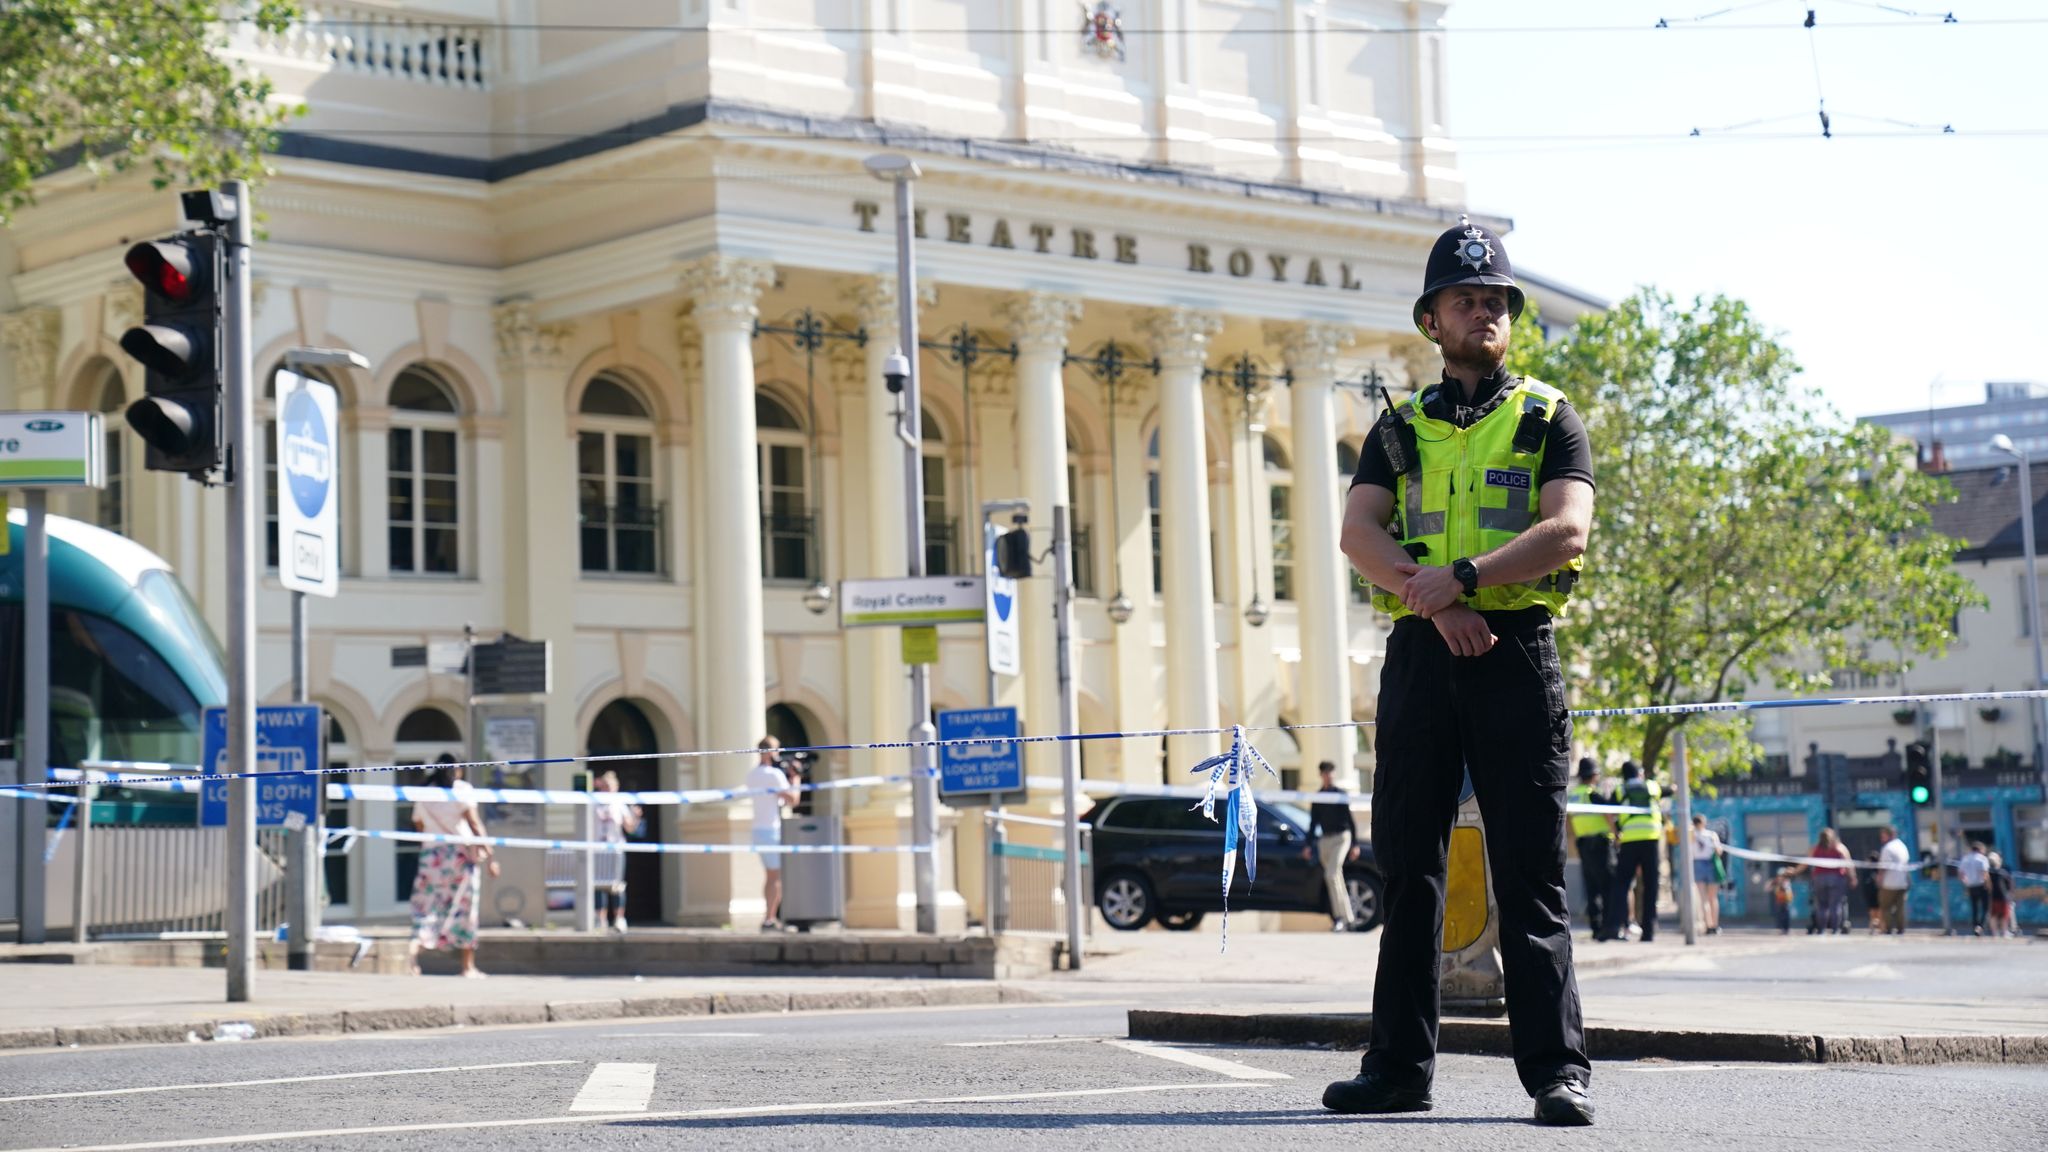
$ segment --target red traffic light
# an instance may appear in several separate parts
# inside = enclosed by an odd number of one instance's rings
[[[184,243],[177,241],[158,241],[134,244],[125,256],[126,266],[150,291],[167,300],[179,304],[188,303],[201,289],[195,279],[192,250]]]

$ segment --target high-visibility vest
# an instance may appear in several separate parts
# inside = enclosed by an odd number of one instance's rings
[[[1441,384],[1397,404],[1390,417],[1412,430],[1416,459],[1414,469],[1397,477],[1394,536],[1418,565],[1447,566],[1460,558],[1477,557],[1502,546],[1537,523],[1540,513],[1539,476],[1548,424],[1565,398],[1560,390],[1525,377],[1468,429],[1427,414]],[[1465,602],[1480,610],[1513,610],[1542,605],[1554,616],[1561,613],[1583,564],[1577,557],[1564,568],[1533,583],[1485,586]],[[1412,614],[1392,592],[1376,590],[1372,602],[1397,620]]]
[[[1620,803],[1628,806],[1647,807],[1651,811],[1643,814],[1632,813],[1622,815],[1619,820],[1619,842],[1662,841],[1664,833],[1664,822],[1659,804],[1662,788],[1653,780],[1639,780],[1625,785]]]
[[[1580,813],[1571,815],[1571,828],[1574,838],[1609,835],[1611,830],[1606,815],[1590,813]],[[1589,784],[1580,784],[1570,789],[1568,796],[1571,803],[1586,804],[1595,802],[1593,786]]]

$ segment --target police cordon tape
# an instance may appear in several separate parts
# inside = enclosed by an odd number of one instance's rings
[[[1883,871],[1890,869],[1914,873],[1933,867],[1945,866],[1954,869],[1962,863],[1960,859],[1949,859],[1938,862],[1924,857],[1911,860],[1904,866],[1849,859],[1794,856],[1743,848],[1723,843],[1720,850],[1736,857],[1755,861],[1785,863],[1821,868]],[[2007,874],[2015,880],[2028,880],[2048,884],[2048,875],[2007,870]]]
[[[1030,744],[1198,736],[1229,736],[1234,733],[1291,732],[1375,727],[1374,720],[1349,720],[1306,724],[1161,729],[1025,736],[985,736],[947,740],[830,744],[783,748],[783,752],[871,752],[993,744]],[[1833,698],[1795,698],[1574,710],[1569,715],[1578,719],[1736,712],[1768,709],[1993,701],[2048,698],[2048,689]],[[397,765],[327,766],[303,770],[310,775],[352,775],[417,770],[423,767],[513,768],[562,764],[601,764],[610,762],[759,756],[759,748],[683,751],[468,761],[429,766],[414,764]],[[191,782],[262,778],[272,773],[257,771],[241,773],[205,773],[182,777]],[[80,787],[82,780],[25,782],[16,786],[38,790]],[[129,784],[129,778],[111,775],[91,783]],[[144,762],[95,762],[115,765],[143,766]]]
[[[521,837],[476,836],[344,827],[327,830],[329,842],[369,838],[421,843],[444,843],[474,846],[644,854],[813,854],[826,855],[922,853],[934,851],[931,846],[909,845],[770,845],[706,843],[663,843],[561,840]]]

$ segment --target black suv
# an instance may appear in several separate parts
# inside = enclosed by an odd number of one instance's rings
[[[1182,797],[1123,796],[1103,800],[1081,819],[1092,827],[1096,906],[1112,929],[1139,930],[1156,919],[1166,929],[1188,931],[1200,923],[1206,912],[1222,910],[1221,875],[1223,828],[1202,815],[1195,800]],[[1246,878],[1241,857],[1230,893],[1232,910],[1328,912],[1327,890],[1312,851],[1307,810],[1288,803],[1262,802],[1257,806],[1259,875],[1255,885]],[[1346,864],[1345,871],[1358,931],[1376,927],[1380,918],[1382,882],[1370,844],[1363,844],[1358,858]]]

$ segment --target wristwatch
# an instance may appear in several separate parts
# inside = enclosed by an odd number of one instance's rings
[[[1462,586],[1467,597],[1473,596],[1477,594],[1479,574],[1474,562],[1468,558],[1460,558],[1452,562],[1451,569],[1452,573]]]

